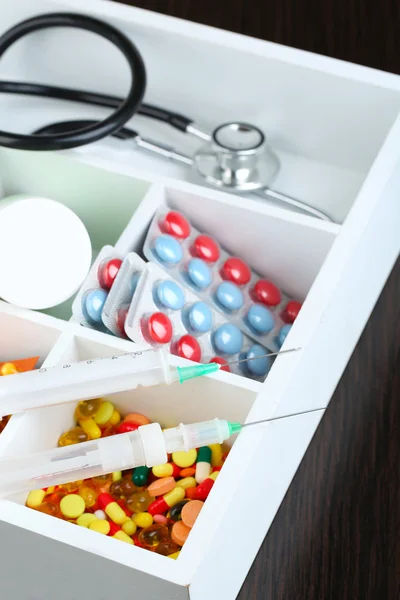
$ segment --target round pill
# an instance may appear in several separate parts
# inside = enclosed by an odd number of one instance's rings
[[[212,328],[213,324],[213,317],[212,312],[210,308],[206,303],[202,302],[196,302],[190,309],[188,315],[189,323],[193,330],[197,332],[204,333],[208,331]]]
[[[182,259],[183,255],[183,251],[181,246],[177,240],[173,236],[166,234],[158,236],[155,242],[154,249],[155,252],[160,261],[171,265],[179,263]]]
[[[193,336],[186,334],[180,338],[177,344],[177,352],[178,356],[182,357],[195,362],[199,362],[201,358],[201,348],[199,343]]]
[[[103,309],[105,303],[107,298],[108,293],[103,289],[99,288],[99,289],[87,291],[82,298],[82,311],[85,318],[89,323],[93,324],[97,324],[102,323],[101,316]]]
[[[124,421],[119,424],[117,428],[117,433],[125,433],[134,431],[138,429],[139,425],[135,423],[128,421]]]
[[[233,283],[228,281],[223,281],[225,282],[220,283],[216,291],[216,297],[217,301],[223,308],[228,310],[233,311],[239,310],[243,306],[244,302],[244,297],[242,292],[238,286]]]
[[[219,259],[220,253],[219,247],[215,241],[210,236],[204,235],[198,235],[194,241],[194,253],[200,258],[208,262],[215,262]]]
[[[76,494],[68,494],[61,499],[60,505],[60,509],[63,515],[69,519],[75,519],[82,515],[85,511],[86,506],[84,501],[82,497]]]
[[[189,261],[187,269],[188,275],[189,278],[194,285],[201,290],[205,289],[211,284],[212,278],[212,274],[210,269],[208,265],[202,260],[198,258],[194,258]]]
[[[104,520],[108,519],[107,518],[106,513],[101,509],[99,509],[95,511],[94,514],[95,515],[97,519]]]
[[[287,324],[283,326],[282,327],[279,332],[278,337],[278,343],[280,347],[283,345],[290,330],[292,326],[293,325]]]
[[[124,421],[130,421],[135,423],[139,425],[146,425],[151,423],[151,421],[145,416],[139,413],[130,413],[125,416]]]
[[[190,234],[191,229],[188,220],[180,213],[176,211],[169,211],[165,216],[162,224],[162,228],[165,233],[169,234],[177,238],[182,239],[186,239]]]
[[[275,323],[274,318],[270,310],[260,304],[254,304],[249,308],[247,315],[247,321],[250,326],[256,333],[263,334],[269,333],[274,327]]]
[[[243,344],[243,334],[236,326],[230,323],[225,323],[216,330],[213,337],[213,341],[214,345],[219,352],[230,355],[240,352]]]
[[[222,278],[226,280],[232,281],[238,285],[245,285],[250,281],[251,277],[251,271],[247,264],[239,258],[235,257],[231,257],[226,260],[222,267],[221,272]]]
[[[98,279],[101,287],[106,290],[110,290],[122,264],[122,260],[115,258],[110,260],[106,260],[101,263],[98,270]]]
[[[170,309],[175,310],[179,310],[183,307],[185,302],[185,298],[184,293],[182,289],[176,282],[170,280],[166,280],[161,282],[157,285],[156,292],[156,297],[159,302],[163,306]]]
[[[220,370],[228,372],[230,372],[230,368],[229,365],[226,360],[221,357],[217,356],[213,358],[208,362],[214,362],[220,365],[222,365],[221,366]]]
[[[77,525],[78,525],[82,527],[88,528],[90,524],[98,519],[94,514],[90,513],[83,513],[82,515],[77,518]]]
[[[281,300],[281,293],[278,287],[271,282],[267,280],[258,280],[255,285],[252,291],[252,295],[255,300],[259,302],[268,306],[275,306],[279,304]]]
[[[183,509],[181,514],[183,523],[188,527],[192,528],[204,505],[204,502],[200,500],[192,500],[184,505]]]
[[[148,320],[148,332],[152,340],[163,345],[171,341],[173,331],[172,324],[168,316],[161,312],[157,312],[152,314]]]
[[[254,375],[258,376],[262,376],[266,374],[270,368],[271,362],[270,357],[264,355],[268,352],[261,345],[255,344],[249,350],[246,355],[246,359],[251,359],[246,362],[248,370]]]
[[[187,539],[190,532],[190,528],[185,525],[182,521],[177,521],[173,526],[171,532],[171,539],[180,546],[183,546]]]
[[[194,449],[187,451],[180,451],[172,453],[172,461],[178,466],[182,468],[186,468],[192,466],[196,462],[197,456],[197,451]]]
[[[156,497],[160,495],[163,495],[175,488],[176,484],[174,477],[166,477],[158,479],[149,485],[147,489],[148,492],[152,497]]]
[[[287,323],[294,323],[294,322],[298,315],[301,309],[302,305],[303,304],[297,301],[289,301],[284,310],[283,311],[281,316],[283,321]]]

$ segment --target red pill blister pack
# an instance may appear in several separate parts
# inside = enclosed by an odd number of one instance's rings
[[[167,207],[161,207],[154,217],[146,238],[143,251],[148,260],[157,262],[171,277],[191,290],[202,300],[224,316],[230,322],[238,327],[246,334],[272,351],[279,351],[279,333],[283,325],[293,323],[301,307],[301,303],[289,298],[271,281],[261,277],[253,271],[245,261],[223,249],[213,237],[197,230],[182,213]]]
[[[125,323],[126,334],[134,342],[158,347],[165,346],[172,354],[200,363],[218,362],[227,371],[259,380],[263,380],[270,369],[271,361],[263,357],[268,351],[243,333],[238,327],[225,319],[222,314],[216,311],[190,290],[175,280],[156,264],[149,262],[146,266],[138,284]],[[244,359],[250,355],[256,360],[228,366],[229,362]]]
[[[72,312],[74,317],[84,326],[102,331],[108,332],[102,320],[102,312],[117,275],[122,264],[122,256],[115,250],[113,246],[107,245],[101,249],[80,289],[77,294],[72,305]]]
[[[107,329],[112,332],[115,336],[126,338],[125,327],[125,321],[133,297],[146,264],[140,256],[135,253],[129,253],[124,259],[109,293],[102,312],[102,320]]]

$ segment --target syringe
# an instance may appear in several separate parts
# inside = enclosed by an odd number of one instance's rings
[[[43,368],[11,376],[0,378],[0,419],[7,415],[47,406],[88,399],[133,389],[139,386],[154,386],[162,384],[170,384],[176,381],[183,382],[190,379],[218,371],[220,367],[218,363],[201,364],[185,367],[172,367],[168,364],[166,352],[162,350],[148,349],[127,354],[63,364],[59,366]]]
[[[64,364],[59,366],[49,367],[0,378],[0,420],[5,416],[38,408],[70,402],[85,400],[133,389],[140,385],[146,387],[172,383],[176,381],[182,382],[198,377],[216,372],[221,368],[220,364],[212,362],[207,364],[195,364],[185,367],[172,367],[168,363],[166,350],[149,348],[144,350],[125,354]],[[299,350],[295,348],[267,354],[263,356],[274,356]],[[233,362],[229,364],[262,358],[258,356]]]
[[[153,467],[167,462],[167,454],[201,447],[216,443],[222,443],[246,427],[323,410],[324,407],[272,418],[243,425],[239,423],[217,418],[207,421],[190,424],[162,430],[158,423],[141,426],[135,431],[69,446],[56,448],[43,452],[0,461],[0,496],[6,496],[17,493],[54,486],[142,466]]]

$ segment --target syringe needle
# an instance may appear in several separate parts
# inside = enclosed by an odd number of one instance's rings
[[[297,351],[301,349],[301,347],[297,347],[299,348],[295,348],[283,350],[278,352],[274,352],[255,356],[238,360],[232,361],[227,362],[228,365],[232,365],[250,361],[250,360],[254,360],[266,357],[270,357],[277,356],[282,354],[289,353]]]
[[[308,410],[295,413],[288,414],[276,417],[255,421],[243,424],[242,427],[243,428],[251,426],[279,420],[293,417],[307,414],[315,412],[322,411],[326,409],[326,407],[322,407],[320,408],[310,409]]]

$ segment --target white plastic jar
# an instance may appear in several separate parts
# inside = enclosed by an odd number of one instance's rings
[[[20,195],[5,198],[0,203],[0,298],[8,302],[21,307],[40,310],[53,307],[67,300],[76,293],[86,276],[91,265],[92,253],[90,238],[85,226],[76,214],[63,204],[50,199]]]

